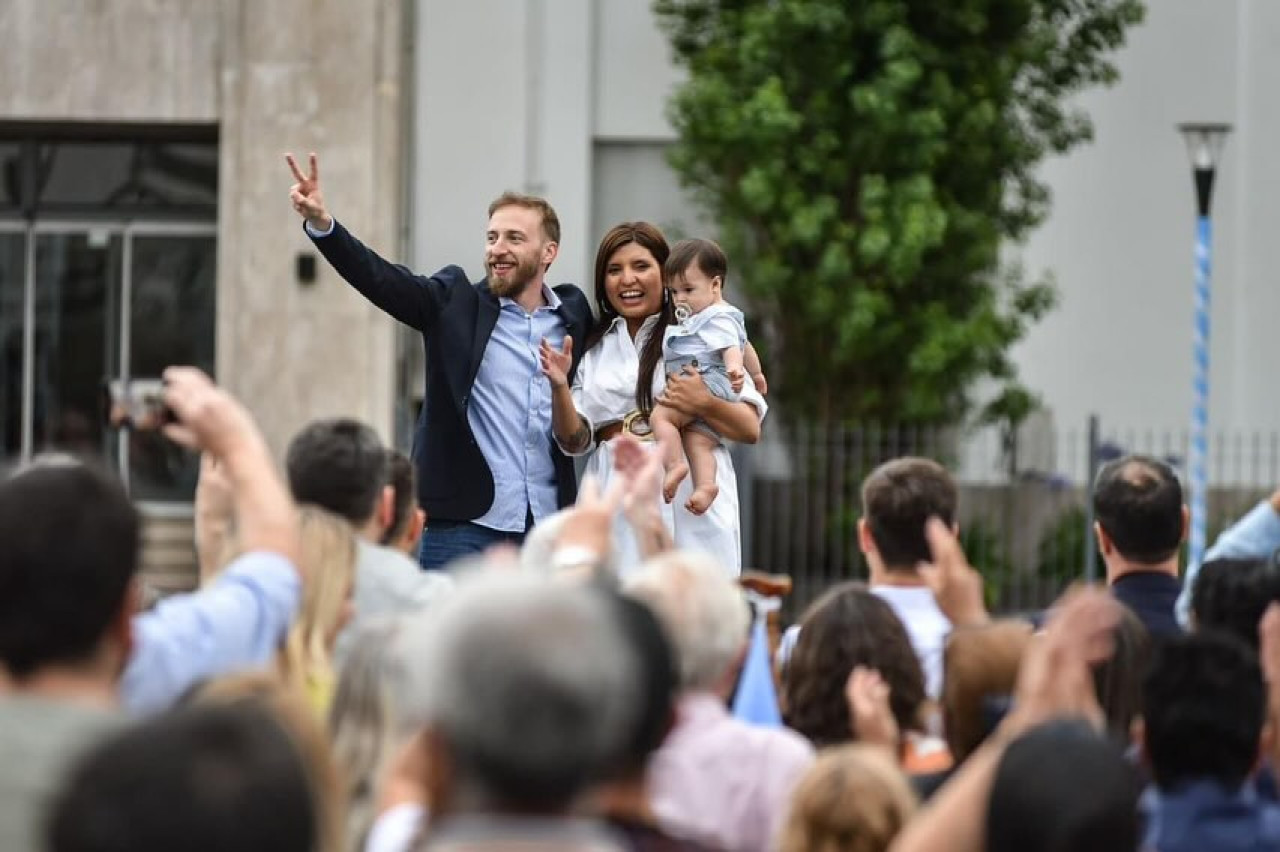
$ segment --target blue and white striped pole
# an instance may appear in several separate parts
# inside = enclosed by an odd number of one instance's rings
[[[1192,162],[1197,204],[1193,342],[1193,397],[1188,465],[1191,521],[1186,589],[1190,587],[1202,561],[1206,548],[1208,476],[1208,454],[1211,276],[1211,201],[1217,159],[1230,126],[1225,124],[1181,124],[1179,129],[1185,137]],[[1180,600],[1180,609],[1185,609],[1185,602]]]
[[[1208,423],[1209,370],[1211,218],[1203,213],[1197,220],[1195,255],[1193,400],[1188,467],[1189,471],[1191,522],[1188,565],[1200,566],[1206,548]]]

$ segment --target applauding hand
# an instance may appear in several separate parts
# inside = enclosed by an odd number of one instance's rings
[[[859,741],[887,748],[896,753],[900,732],[890,706],[890,690],[877,671],[856,665],[846,682],[845,689],[846,701],[849,711],[854,738]]]
[[[294,208],[312,228],[318,231],[328,231],[332,225],[332,219],[325,206],[319,183],[317,154],[313,153],[309,155],[309,175],[303,174],[291,153],[286,153],[285,158],[296,182],[290,187],[290,199]]]
[[[969,563],[954,532],[944,523],[935,517],[927,522],[925,531],[932,558],[932,563],[922,563],[918,568],[944,614],[956,627],[986,624],[990,619],[984,603],[982,577]]]
[[[634,437],[624,433],[613,441],[614,467],[616,474],[625,484],[622,500],[622,510],[635,535],[641,559],[650,558],[673,548],[674,543],[664,521],[661,509],[662,501],[663,466],[660,452],[650,450]]]
[[[571,368],[573,340],[571,336],[566,335],[561,348],[557,350],[547,339],[543,339],[540,346],[539,355],[542,373],[546,376],[553,388],[568,387],[568,374]]]
[[[556,549],[571,548],[582,548],[595,554],[602,560],[610,553],[612,539],[612,528],[614,517],[623,500],[625,483],[621,477],[614,477],[607,488],[602,491],[596,477],[589,475],[584,477],[580,487],[577,501],[566,517],[556,540]]]

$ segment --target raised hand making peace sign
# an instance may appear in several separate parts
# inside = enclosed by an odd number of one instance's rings
[[[303,175],[292,153],[285,153],[285,159],[296,181],[290,189],[290,199],[294,208],[314,230],[325,232],[332,226],[332,220],[327,211],[320,188],[317,156],[314,152],[309,155],[309,175]]]

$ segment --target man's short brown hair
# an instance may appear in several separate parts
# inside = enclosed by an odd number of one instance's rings
[[[882,464],[865,479],[862,488],[862,511],[881,559],[887,568],[912,571],[919,563],[930,561],[931,557],[925,534],[925,527],[929,517],[937,517],[949,526],[955,524],[958,499],[954,480],[943,466],[929,459],[914,457],[902,457]]]
[[[536,211],[541,215],[543,233],[548,241],[559,244],[560,240],[560,225],[558,217],[554,209],[546,199],[536,196],[528,195],[507,190],[490,204],[488,211],[489,218],[499,209],[510,206],[515,206]]]

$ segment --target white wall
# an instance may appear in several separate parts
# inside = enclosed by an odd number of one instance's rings
[[[551,280],[582,283],[590,200],[591,0],[422,0],[416,17],[415,141],[411,262],[424,271],[450,264],[461,264],[475,281],[482,277],[485,227],[489,202],[507,189],[545,195],[556,209],[562,226],[561,256],[552,269]]]
[[[1223,425],[1234,424],[1240,428],[1280,429],[1280,388],[1273,365],[1280,361],[1280,235],[1280,116],[1275,95],[1280,78],[1280,4],[1266,0],[1250,0],[1242,4],[1239,24],[1241,57],[1236,119],[1238,131],[1231,143],[1223,169],[1236,179],[1234,232],[1221,232],[1220,249],[1234,255],[1234,336],[1230,339],[1218,332],[1215,355],[1231,359],[1238,376],[1229,397],[1218,397],[1229,406],[1213,408]]]
[[[1061,306],[1031,332],[1016,354],[1025,381],[1044,394],[1060,429],[1078,428],[1095,412],[1106,426],[1184,430],[1189,421],[1191,401],[1194,192],[1185,145],[1173,125],[1190,120],[1242,121],[1236,98],[1240,79],[1266,74],[1266,68],[1237,63],[1242,8],[1251,4],[1225,0],[1162,0],[1148,4],[1147,22],[1131,31],[1128,45],[1118,58],[1122,80],[1113,88],[1093,91],[1080,100],[1095,122],[1096,141],[1044,166],[1043,173],[1053,191],[1053,212],[1022,253],[1029,270],[1050,269],[1058,276]],[[1228,141],[1214,196],[1215,252],[1211,346],[1211,415],[1216,427],[1236,421],[1237,401],[1257,380],[1236,352],[1240,308],[1242,193],[1250,165],[1240,154],[1250,132],[1242,128]]]
[[[1280,290],[1271,279],[1280,256],[1280,117],[1273,98],[1280,66],[1280,4],[1271,0],[1149,0],[1147,19],[1117,58],[1123,79],[1112,89],[1089,92],[1079,102],[1095,118],[1096,142],[1043,166],[1055,197],[1051,217],[1024,247],[1011,247],[1032,272],[1049,268],[1057,274],[1062,304],[1014,351],[1024,379],[1044,396],[1058,430],[1081,429],[1089,413],[1099,413],[1105,426],[1182,431],[1190,418],[1193,191],[1185,149],[1173,125],[1186,120],[1225,120],[1236,124],[1221,167],[1214,206],[1216,234],[1213,303],[1211,414],[1214,427],[1280,429],[1280,393],[1270,392],[1271,365],[1280,362]],[[422,0],[419,17],[415,249],[420,267],[460,261],[479,274],[484,207],[491,196],[508,187],[541,189],[553,200],[564,222],[565,244],[553,278],[589,285],[590,260],[600,232],[620,218],[647,218],[688,231],[700,226],[661,159],[662,146],[673,138],[664,114],[665,98],[679,78],[645,0]],[[523,76],[531,67],[541,78],[537,100],[526,97]],[[526,30],[533,19],[543,20],[540,38]],[[536,164],[525,154],[532,133]]]
[[[218,78],[212,72],[219,55],[219,23],[223,4],[185,0],[115,0],[109,3],[87,3],[82,0],[3,0],[0,4],[0,31],[5,49],[0,50],[0,115],[6,119],[212,122],[218,119]]]
[[[596,75],[594,132],[598,139],[620,141],[671,141],[675,136],[665,117],[666,98],[684,75],[674,67],[665,36],[658,27],[647,0],[597,0],[595,38],[593,46]]]

